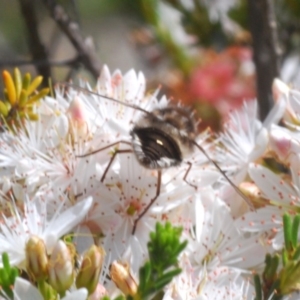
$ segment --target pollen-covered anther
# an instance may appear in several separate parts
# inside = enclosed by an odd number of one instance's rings
[[[136,212],[138,213],[142,208],[142,206],[139,200],[137,199],[133,199],[130,203],[130,204],[127,209],[126,211],[128,215],[133,216]]]

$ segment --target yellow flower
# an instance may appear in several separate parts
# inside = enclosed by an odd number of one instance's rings
[[[24,119],[26,118],[33,121],[38,119],[38,116],[33,107],[40,102],[39,101],[49,93],[49,88],[45,88],[37,92],[37,88],[41,83],[44,77],[39,76],[31,80],[31,75],[27,73],[22,77],[22,76],[18,68],[14,68],[13,77],[8,71],[4,70],[2,74],[4,85],[4,99],[0,101],[0,115],[4,124],[11,130],[13,125],[17,127],[21,124]]]

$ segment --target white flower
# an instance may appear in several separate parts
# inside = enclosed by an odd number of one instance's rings
[[[205,265],[200,269],[195,269],[186,256],[182,256],[180,263],[180,266],[183,270],[181,274],[174,278],[172,282],[167,286],[163,300],[184,300],[188,299],[195,300],[203,300],[234,299],[238,300],[243,299],[251,299],[254,291],[247,278],[244,278],[238,270],[224,267],[215,268],[212,272],[207,272]]]
[[[17,277],[15,283],[13,290],[14,294],[14,300],[23,300],[27,299],[34,300],[44,300],[44,298],[37,288],[30,283],[29,281],[25,280],[20,277]],[[67,296],[58,299],[65,300],[86,300],[88,295],[88,291],[84,288],[80,288],[82,289],[75,290],[71,292],[67,292]]]
[[[254,162],[260,158],[264,153],[266,151],[269,139],[268,134],[268,130],[264,126],[257,118],[257,101],[246,101],[242,108],[231,113],[228,120],[224,125],[224,132],[220,134],[218,140],[222,146],[217,149],[215,156],[221,167],[237,186],[247,178],[249,163]],[[223,187],[219,190],[219,194],[233,210],[233,215],[238,216],[244,211],[249,208],[244,199],[241,198],[233,189],[230,184],[223,179]]]
[[[238,184],[252,177],[251,187],[261,190],[260,201],[266,200],[266,207],[260,207],[255,203],[257,211],[244,213],[231,196],[222,197],[230,185],[199,148],[186,155],[178,167],[164,169],[160,172],[147,169],[140,165],[133,150],[130,131],[141,122],[144,115],[158,108],[165,108],[168,104],[167,97],[157,98],[157,92],[151,95],[145,95],[145,78],[141,73],[137,74],[132,70],[123,76],[119,70],[112,74],[105,66],[96,85],[96,92],[84,81],[79,88],[68,84],[57,88],[56,99],[48,96],[36,110],[40,117],[37,122],[25,121],[17,133],[0,132],[0,168],[1,181],[0,206],[3,210],[0,226],[0,253],[7,252],[12,265],[25,269],[26,248],[32,250],[29,240],[41,250],[40,261],[35,262],[36,255],[30,256],[31,276],[40,271],[39,265],[46,266],[54,246],[62,236],[73,234],[78,258],[92,243],[102,244],[107,254],[94,298],[107,292],[111,296],[120,292],[107,277],[110,262],[120,259],[130,265],[134,276],[148,258],[147,247],[150,232],[154,230],[156,222],[170,221],[174,226],[184,226],[182,237],[190,242],[179,258],[183,272],[166,287],[164,299],[252,299],[253,288],[249,282],[251,271],[258,271],[265,258],[265,254],[281,247],[283,242],[281,215],[283,211],[296,209],[299,205],[300,189],[299,171],[300,165],[299,150],[298,115],[299,95],[285,86],[275,83],[276,105],[264,124],[257,120],[257,102],[247,102],[242,109],[231,114],[222,134],[213,143],[208,131],[194,139],[206,152]],[[290,176],[281,177],[258,164],[267,150],[289,166]],[[32,298],[41,299],[39,291],[29,284],[17,278],[15,289],[15,300],[27,294]],[[291,109],[293,118],[285,119],[290,128],[284,128],[274,125],[282,116],[285,109]],[[86,290],[77,290],[64,298],[82,299],[87,297]],[[67,282],[72,292],[73,277]],[[70,270],[75,266],[69,261]]]
[[[262,126],[261,122],[257,118],[257,101],[247,101],[240,110],[235,111],[230,114],[229,119],[224,125],[225,131],[221,133],[219,139],[225,148],[223,155],[225,156],[219,160],[226,162],[226,165],[221,166],[232,173],[238,173],[237,177],[243,179],[246,175],[249,163],[254,161],[260,157],[264,152],[268,142],[268,138],[266,130]]]
[[[134,223],[144,211],[154,198],[157,192],[157,171],[151,171],[141,167],[136,160],[132,153],[118,155],[114,165],[110,168],[104,181],[104,185],[100,184],[93,190],[86,193],[92,194],[94,199],[94,207],[90,211],[85,222],[85,226],[89,227],[93,234],[93,230],[100,231],[105,236],[103,242],[107,253],[110,253],[110,259],[113,260],[120,258],[127,249],[132,249],[135,254],[130,262],[134,271],[137,271],[140,264],[146,257],[147,250],[146,245],[149,238],[149,232],[154,229],[156,223],[162,214],[166,220],[170,211],[185,203],[194,190],[190,185],[183,183],[182,178],[170,180],[165,184],[161,182],[159,196],[142,218],[138,221],[134,236],[132,234]],[[138,248],[139,251],[133,250]]]
[[[300,131],[292,131],[286,128],[274,125],[271,128],[269,135],[270,140],[269,143],[269,148],[272,153],[275,157],[277,159],[284,164],[287,165],[291,164],[293,158],[295,153],[300,153]]]
[[[256,212],[248,212],[237,222],[241,230],[261,233],[263,242],[267,244],[272,244],[275,249],[281,249],[284,242],[282,223],[282,216],[284,212],[297,209],[300,205],[300,194],[299,169],[299,159],[295,158],[294,162],[291,166],[291,178],[285,178],[272,172],[268,169],[260,165],[254,164],[250,165],[249,173],[254,182],[262,192],[262,197],[266,199],[266,206],[257,210]]]
[[[92,204],[92,198],[88,198],[63,211],[63,206],[66,199],[61,199],[61,203],[57,203],[56,211],[48,220],[47,211],[47,195],[43,197],[29,200],[27,196],[24,200],[24,214],[14,207],[14,216],[10,217],[3,217],[2,223],[0,225],[0,253],[8,252],[11,265],[23,267],[25,256],[25,245],[31,235],[35,235],[43,240],[49,253],[51,253],[52,249],[59,238],[68,233],[85,217]],[[59,195],[56,195],[58,199],[63,197]]]
[[[258,238],[254,236],[246,238],[239,232],[239,229],[234,221],[226,204],[209,192],[202,193],[201,197],[202,207],[199,203],[196,209],[197,217],[195,221],[195,232],[193,237],[189,241],[190,259],[194,268],[200,268],[205,264],[208,271],[212,271],[218,267],[222,267],[249,268],[263,262],[265,253],[265,249],[260,245]]]

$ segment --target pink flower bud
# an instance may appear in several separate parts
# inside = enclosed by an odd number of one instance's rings
[[[79,97],[75,97],[70,104],[68,112],[69,114],[70,126],[74,132],[74,130],[76,130],[77,134],[84,137],[88,134],[89,128],[89,124],[88,124],[84,105]]]
[[[277,159],[284,163],[288,163],[289,155],[291,154],[292,140],[291,136],[286,132],[284,130],[278,129],[272,129],[270,133],[269,146],[270,150],[275,153]]]

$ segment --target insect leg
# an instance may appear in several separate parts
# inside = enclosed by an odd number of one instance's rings
[[[115,143],[109,144],[109,145],[99,149],[93,151],[82,155],[78,155],[75,157],[79,157],[83,158],[97,153],[103,151],[112,147],[116,145],[122,144],[126,144],[131,146],[132,145],[131,142],[120,140],[122,141],[113,142]]]
[[[192,167],[192,163],[190,162],[186,162],[189,166],[185,173],[184,177],[183,178],[183,179],[187,184],[196,189],[197,189],[197,186],[190,183],[187,179],[187,177]]]
[[[136,230],[137,225],[139,221],[147,212],[156,200],[160,194],[161,182],[162,171],[161,170],[157,170],[157,181],[156,192],[155,196],[151,199],[150,203],[146,206],[142,213],[136,218],[134,222],[132,232],[132,234],[133,236]]]
[[[128,149],[120,150],[119,149],[115,151],[114,152],[111,158],[109,163],[106,168],[102,176],[100,181],[103,183],[107,174],[108,171],[114,160],[117,155],[117,154],[128,153],[132,153],[133,151],[132,149]]]
[[[131,143],[127,141],[122,141],[123,140],[110,144],[109,145],[96,150],[82,155],[78,155],[75,157],[83,158],[92,155],[110,148],[117,145],[123,144],[130,145],[131,147]],[[105,179],[107,173],[115,158],[117,154],[122,153],[128,153],[133,152],[132,149],[126,149],[122,150],[116,150],[113,154],[102,176],[100,181],[103,182]],[[78,197],[82,195],[82,193],[80,194],[75,196]]]
[[[217,169],[223,176],[234,189],[238,195],[240,195],[248,205],[251,209],[255,211],[255,208],[253,204],[250,200],[232,181],[220,167],[214,160],[210,158],[210,157],[204,149],[204,148],[194,141],[193,143],[205,156]]]

